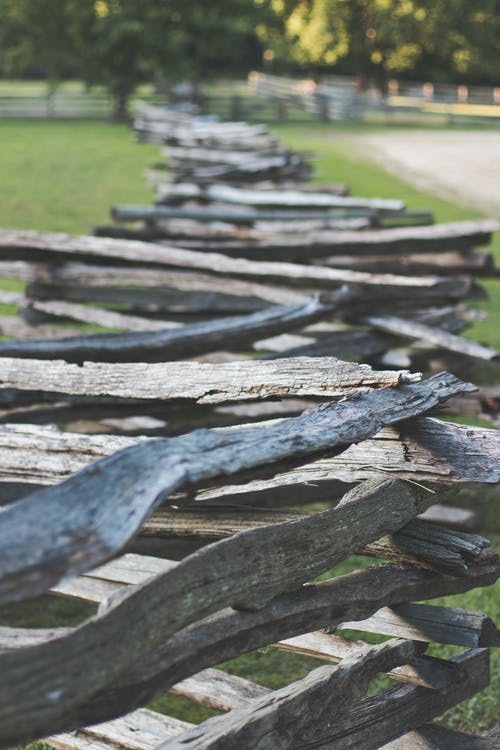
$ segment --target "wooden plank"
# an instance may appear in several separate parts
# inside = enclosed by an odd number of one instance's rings
[[[176,399],[189,399],[201,404],[214,404],[229,401],[244,401],[279,397],[302,396],[338,397],[358,389],[378,388],[417,382],[422,378],[419,373],[412,374],[407,371],[375,371],[368,365],[359,365],[331,358],[292,358],[265,361],[247,360],[216,364],[195,362],[143,363],[132,362],[123,364],[86,362],[81,366],[56,360],[18,359],[3,357],[0,361],[0,381],[3,387],[34,391],[42,381],[45,391],[62,394],[163,400]]]
[[[469,483],[494,483],[499,481],[498,468],[495,463],[500,437],[498,431],[464,426],[426,418],[416,421],[401,434],[401,430],[384,428],[376,436],[346,450],[339,456],[319,459],[288,471],[277,471],[274,477],[198,490],[195,498],[200,502],[231,504],[254,504],[265,499],[268,504],[301,504],[311,495],[316,499],[330,500],[338,496],[340,487],[364,480],[390,476],[433,486],[441,484],[445,487],[452,482]],[[141,439],[108,435],[88,435],[58,431],[48,426],[7,424],[0,426],[0,482],[20,481],[37,484],[55,484],[98,459],[137,443]],[[434,465],[432,460],[436,445],[440,445],[441,455]],[[81,408],[82,416],[92,417],[89,406],[83,403]],[[204,413],[201,420],[206,423],[207,417]]]
[[[362,554],[406,564],[417,564],[447,575],[464,575],[471,560],[483,560],[493,554],[487,548],[490,542],[482,537],[467,539],[458,539],[455,532],[414,520],[390,536],[384,536],[356,550]],[[244,507],[235,510],[224,506],[211,506],[204,504],[204,509],[188,507],[177,509],[159,509],[144,524],[141,534],[149,536],[209,541],[223,539],[246,530],[283,522],[303,519],[308,514],[255,508],[245,512]],[[337,509],[343,505],[342,500]]]
[[[478,222],[459,222],[427,226],[405,227],[358,231],[317,231],[304,237],[265,240],[252,243],[245,240],[233,240],[224,244],[224,253],[239,257],[258,258],[265,253],[265,258],[286,261],[327,257],[329,266],[332,262],[332,257],[337,254],[344,256],[351,254],[357,255],[427,253],[454,251],[489,244],[491,240],[491,233],[499,230],[500,225],[498,221],[491,219]],[[212,243],[202,243],[194,241],[185,246],[194,249],[208,251],[219,249]]]
[[[398,647],[390,642],[367,649],[362,658],[345,659],[339,667],[324,667],[316,670],[302,680],[275,692],[272,703],[266,698],[254,701],[228,715],[211,719],[161,745],[159,750],[191,747],[216,748],[230,747],[229,742],[240,748],[274,748],[284,746],[284,737],[292,738],[295,745],[305,747],[313,742],[316,748],[371,750],[404,733],[408,728],[418,726],[485,687],[489,682],[488,655],[486,650],[473,651],[455,659],[463,668],[464,682],[451,684],[439,691],[430,691],[416,687],[404,687],[358,702],[368,684],[369,676],[387,668],[390,654]],[[314,721],[309,718],[314,706]]]
[[[367,620],[343,623],[341,628],[380,633],[415,640],[473,647],[500,647],[500,634],[492,620],[482,612],[473,612],[453,607],[439,607],[434,605],[402,603],[392,608],[383,608]]]

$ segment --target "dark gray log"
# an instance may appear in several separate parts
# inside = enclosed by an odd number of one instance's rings
[[[404,687],[358,702],[371,676],[385,667],[390,654],[398,653],[396,643],[390,642],[369,649],[364,661],[348,660],[339,667],[324,667],[316,670],[302,680],[275,692],[271,698],[258,699],[226,716],[215,717],[159,746],[159,750],[198,747],[228,750],[235,747],[280,750],[310,747],[339,750],[354,748],[358,750],[374,750],[382,744],[431,719],[445,710],[487,686],[489,679],[489,663],[487,650],[474,650],[454,659],[463,669],[464,683],[453,682],[439,691],[428,691],[424,688]],[[311,711],[315,721],[311,723]]]
[[[354,628],[361,631],[382,633],[382,634],[415,640],[473,647],[500,647],[500,633],[491,619],[482,612],[473,612],[457,608],[405,603],[392,608],[383,608],[367,620],[343,623],[340,628]]]
[[[314,632],[281,641],[275,644],[279,649],[335,663],[340,661],[367,645],[362,641],[355,641],[320,631]],[[452,679],[459,679],[459,670],[447,660],[421,655],[415,655],[409,664],[392,669],[386,676],[397,681],[417,685],[431,689],[440,689],[446,686]]]
[[[333,311],[337,305],[349,298],[350,292],[341,290],[327,302],[312,298],[302,305],[272,307],[252,315],[227,318],[188,325],[172,330],[136,332],[120,334],[90,334],[61,339],[47,339],[12,342],[0,342],[0,356],[33,357],[44,359],[62,358],[70,362],[82,363],[87,360],[115,362],[152,362],[192,356],[236,344],[243,345],[264,336],[296,328],[325,316]]]
[[[154,629],[149,631],[148,650],[142,648],[142,656],[134,666],[124,653],[125,670],[113,688],[99,692],[70,711],[57,712],[52,704],[50,717],[46,717],[45,728],[39,730],[38,735],[104,720],[128,711],[149,700],[157,693],[205,667],[233,658],[240,653],[292,636],[319,626],[334,625],[349,613],[364,617],[387,605],[409,598],[421,599],[458,593],[494,582],[500,573],[500,565],[496,564],[472,568],[464,579],[446,578],[421,570],[396,566],[381,566],[357,572],[277,597],[269,606],[257,612],[239,612],[225,610],[182,631],[172,639],[161,637],[170,614],[162,619],[162,612],[171,613],[171,602],[162,597],[157,601],[160,611]],[[10,730],[13,744],[36,736],[31,709]],[[31,650],[25,654],[29,660],[25,673],[28,680],[34,675],[45,686],[47,677],[32,669],[38,652]],[[11,710],[19,705],[8,701],[13,686],[5,682],[0,685],[0,708],[4,697]],[[43,633],[29,631],[31,642],[43,642]],[[68,695],[64,694],[63,701],[68,709]],[[2,669],[6,666],[5,659],[0,657]],[[22,671],[17,671],[17,679],[22,679]],[[80,691],[81,681],[77,677],[76,684]],[[66,637],[65,631],[60,629],[59,636]],[[26,700],[26,693],[21,690],[20,695]],[[89,669],[87,660],[84,673]]]
[[[216,432],[198,431],[173,439],[147,441],[94,464],[56,487],[41,491],[8,508],[1,514],[0,535],[0,597],[7,599],[18,599],[46,590],[63,577],[77,574],[104,561],[121,549],[136,532],[147,516],[174,491],[219,476],[234,475],[249,469],[272,464],[274,470],[278,462],[293,458],[299,460],[308,455],[325,451],[332,453],[350,443],[367,437],[384,426],[423,412],[449,396],[471,388],[445,373],[420,384],[350,395],[338,404],[327,404],[273,426]],[[266,597],[266,589],[261,585],[260,595]],[[321,523],[313,519],[305,519],[305,523]]]
[[[415,520],[409,523],[390,537],[385,536],[357,550],[363,554],[387,560],[417,564],[447,575],[464,575],[467,571],[469,562],[487,559],[493,554],[490,550],[484,551],[489,545],[489,541],[476,535],[460,534]],[[210,506],[204,502],[203,508],[159,509],[145,523],[141,534],[158,537],[212,540],[223,539],[246,530],[280,522],[303,519],[308,514],[253,508],[249,511],[242,509],[229,509],[223,506]],[[337,509],[343,505],[342,500]]]
[[[54,258],[69,259],[77,257],[95,261],[100,258],[113,259],[118,263],[131,262],[143,265],[149,263],[164,265],[175,265],[210,270],[214,269],[213,254],[206,252],[181,251],[178,247],[152,244],[138,241],[130,241],[84,236],[4,229],[0,231],[1,260],[38,260]],[[462,246],[468,247],[488,243],[492,232],[499,230],[500,224],[497,220],[484,220],[480,222],[458,222],[454,224],[357,232],[328,232],[328,244],[318,245],[312,242],[309,257],[317,257],[321,247],[324,255],[330,255],[334,252],[366,254],[371,255],[375,252],[431,252],[457,249]],[[260,257],[264,249],[266,260],[275,257],[287,258],[287,253],[299,248],[302,241],[300,237],[296,242],[288,238],[281,251],[269,241],[262,249],[254,248],[252,257]],[[224,244],[224,251],[227,256],[238,244],[232,242]],[[202,265],[204,256],[206,265]]]
[[[215,207],[208,206],[190,207],[163,205],[121,205],[113,207],[111,213],[113,220],[119,222],[128,222],[141,221],[152,222],[176,219],[210,223],[217,222],[228,222],[238,226],[253,225],[257,222],[283,222],[288,221],[306,222],[311,220],[332,219],[342,219],[351,217],[370,218],[373,214],[373,209],[369,204],[365,210],[359,201],[357,205],[354,199],[338,197],[339,208],[327,209],[291,210],[275,209],[259,209],[242,207],[224,206],[219,204]],[[403,205],[398,202],[387,202],[387,210],[400,210]],[[344,207],[342,201],[354,201],[353,208]]]
[[[99,290],[119,288],[125,293],[125,289],[137,291],[145,289],[150,293],[157,289],[164,292],[175,290],[179,292],[199,292],[231,296],[263,301],[276,304],[292,304],[304,301],[304,292],[296,290],[219,277],[205,273],[161,269],[157,268],[153,269],[142,266],[138,267],[77,265],[65,264],[61,266],[51,267],[43,271],[37,270],[33,275],[37,282],[27,289],[30,296],[49,298],[65,295],[68,288],[76,295],[79,289],[81,297],[84,293],[92,295],[91,287],[95,287]],[[62,295],[53,292],[60,289]]]
[[[5,387],[32,391],[43,381],[45,391],[62,394],[160,400],[167,399],[190,399],[202,404],[215,404],[227,401],[242,401],[291,396],[339,397],[357,389],[378,388],[418,382],[421,374],[412,374],[407,371],[375,371],[368,365],[358,365],[331,358],[305,358],[264,361],[247,360],[216,364],[195,362],[147,363],[132,363],[120,364],[87,362],[80,366],[64,362],[30,359],[18,360],[5,357],[0,359],[0,383]]]
[[[287,505],[300,504],[309,499],[330,501],[339,495],[340,477],[347,489],[349,484],[370,478],[391,477],[415,481],[429,487],[442,485],[445,489],[451,482],[470,483],[494,483],[499,481],[497,463],[499,432],[424,419],[412,424],[415,440],[406,435],[402,439],[398,431],[383,429],[376,438],[366,440],[367,450],[360,445],[349,448],[337,458],[324,458],[291,471],[279,473],[272,479],[254,480],[244,484],[200,490],[196,496],[199,503],[230,505],[254,504],[265,500],[267,505],[283,504]],[[66,478],[85,466],[121,448],[136,444],[139,438],[85,435],[55,431],[47,427],[7,424],[0,427],[0,480],[9,482],[15,480],[32,483],[54,484]],[[69,412],[76,418],[96,418],[99,412],[91,412],[89,403],[83,401],[79,411]],[[442,451],[438,466],[434,469],[431,456],[439,443],[439,431],[443,427]],[[344,460],[346,453],[352,458],[354,451],[360,460]],[[392,471],[388,471],[386,461],[394,460]],[[404,460],[405,444],[409,450],[408,460]],[[206,422],[206,415],[202,413],[201,420]],[[120,414],[119,408],[114,411],[109,413]],[[152,402],[155,410],[157,402]]]
[[[249,189],[221,184],[214,184],[206,186],[179,184],[159,185],[159,200],[172,199],[193,199],[241,204],[248,206],[264,206],[296,208],[368,208],[378,210],[401,210],[405,207],[403,201],[393,200],[369,199],[354,197],[350,198],[336,195],[331,192],[322,192],[321,187],[310,186],[309,191],[286,189],[278,190],[268,189]]]
[[[251,481],[244,486],[232,485],[202,492],[196,497],[211,502],[239,503],[244,502],[251,503],[261,493],[290,493],[295,486],[298,490],[292,499],[299,505],[301,488],[313,485],[318,496],[328,499],[330,482],[339,480],[350,483],[370,478],[394,476],[426,485],[449,485],[454,482],[481,482],[494,484],[500,482],[500,469],[498,459],[500,447],[500,432],[443,422],[428,418],[414,421],[398,428],[382,430],[376,437],[352,446],[338,456],[320,459],[288,472],[276,474],[273,479]]]

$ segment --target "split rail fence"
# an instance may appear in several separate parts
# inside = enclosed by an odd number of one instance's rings
[[[0,515],[0,602],[14,609],[41,595],[68,597],[94,605],[94,613],[80,625],[49,628],[0,627],[0,746],[7,747],[44,737],[54,748],[88,750],[175,748],[357,748],[498,748],[498,731],[477,737],[429,722],[488,686],[489,649],[500,645],[500,633],[487,614],[422,602],[495,583],[500,573],[500,561],[483,536],[462,528],[473,516],[452,506],[459,487],[493,485],[500,481],[500,431],[441,421],[440,413],[474,414],[496,423],[499,393],[494,389],[478,389],[463,380],[474,363],[497,368],[499,354],[460,335],[473,311],[463,303],[483,293],[475,278],[496,275],[492,256],[472,250],[488,243],[497,221],[434,225],[430,213],[414,215],[400,202],[351,198],[345,186],[311,186],[311,155],[290,153],[261,127],[212,123],[145,106],[136,125],[139,137],[170,144],[170,171],[154,170],[159,202],[151,207],[115,207],[116,223],[87,237],[0,230],[0,274],[28,282],[24,294],[2,292],[1,301],[17,306],[17,316],[1,318],[0,367],[0,487],[5,507]],[[267,645],[316,658],[321,665],[299,680],[275,691],[215,667],[242,654]],[[167,690],[218,710],[220,714],[196,726],[142,707]],[[338,576],[331,569],[355,552],[386,563]],[[453,644],[467,650],[448,660],[424,654],[429,643]],[[389,637],[377,646],[344,636],[346,628]],[[395,687],[366,697],[374,676],[388,674]],[[81,332],[81,322],[96,324],[107,332]],[[457,374],[435,371],[444,364]]]

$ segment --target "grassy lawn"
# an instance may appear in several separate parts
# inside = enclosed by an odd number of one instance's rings
[[[135,146],[130,130],[123,126],[105,123],[0,121],[0,226],[86,234],[94,225],[108,221],[110,206],[114,203],[150,202],[152,195],[146,186],[141,172],[158,157],[158,148],[146,145]],[[318,153],[317,178],[321,181],[339,181],[349,183],[355,195],[404,198],[412,209],[433,209],[439,222],[477,218],[478,214],[420,191],[353,154],[345,138],[347,131],[341,127],[312,124],[307,126],[282,125],[274,130],[296,149],[315,149]],[[302,676],[310,669],[319,665],[317,661],[282,653],[266,648],[227,664],[227,669],[274,688]],[[449,725],[477,731],[495,724],[500,694],[500,655],[492,655],[493,674],[491,688],[446,714],[446,721]],[[44,598],[31,604],[23,619],[26,624],[48,626],[59,624],[64,617],[76,622],[83,613],[57,600]],[[486,282],[493,299],[483,305],[490,315],[488,321],[474,324],[466,334],[500,349],[500,291],[498,282]],[[500,586],[478,590],[449,600],[456,606],[484,611],[500,623]],[[152,705],[160,710],[170,711],[187,720],[198,721],[211,713],[180,699],[163,696]],[[346,572],[368,564],[365,558],[351,558],[336,569],[337,573]],[[15,624],[17,608],[3,608],[0,612],[0,623]],[[492,248],[500,265],[500,236]],[[434,646],[433,653],[448,654],[450,649]],[[493,535],[493,541],[500,549],[500,538]]]

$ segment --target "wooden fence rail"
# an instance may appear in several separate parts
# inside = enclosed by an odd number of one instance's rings
[[[189,116],[143,106],[137,127],[140,137],[213,151],[211,157],[176,152],[182,174],[188,160],[197,179],[192,183],[160,180],[163,204],[173,211],[116,209],[117,217],[145,221],[122,229],[156,241],[0,230],[0,273],[27,282],[25,292],[0,294],[1,302],[17,306],[16,317],[0,319],[0,329],[15,337],[0,343],[0,603],[21,616],[0,629],[0,748],[42,738],[58,750],[149,750],[173,748],[417,749],[429,740],[438,748],[498,748],[495,733],[482,737],[455,732],[428,722],[489,685],[489,649],[500,645],[499,632],[488,614],[424,602],[493,584],[500,575],[500,561],[483,535],[456,528],[473,514],[457,514],[449,503],[458,487],[493,486],[500,482],[499,431],[441,421],[439,414],[473,407],[494,422],[495,390],[479,390],[459,376],[475,361],[497,368],[498,353],[459,336],[471,314],[460,302],[481,293],[474,276],[496,274],[491,260],[472,263],[472,248],[488,243],[497,221],[383,228],[382,219],[411,222],[416,218],[396,201],[391,204],[339,197],[340,186],[313,191],[302,183],[308,158],[287,153],[285,167],[270,166],[269,154],[282,148],[260,125],[203,123]],[[264,645],[323,662],[303,678],[275,691],[215,667]],[[71,598],[85,607],[86,617],[79,625],[28,628],[22,621],[23,606],[39,596]],[[220,712],[197,726],[143,707],[167,690]],[[355,553],[386,563],[342,575],[331,569]],[[224,150],[246,154],[219,173],[228,183],[211,184],[209,174]],[[306,221],[350,222],[349,229],[306,225],[292,215],[312,205],[321,214]],[[428,643],[450,644],[468,649],[448,660],[425,655]],[[341,636],[347,628],[391,637],[377,646]],[[456,356],[458,375],[433,372],[433,356]],[[396,687],[365,697],[373,677],[385,673]],[[207,211],[229,219],[232,205],[239,214],[221,227]],[[100,325],[102,332],[81,332],[81,321]],[[169,236],[172,221],[183,224],[178,239]],[[394,265],[381,273],[376,258]],[[260,184],[273,171],[274,184]],[[348,254],[353,265],[336,263]]]

